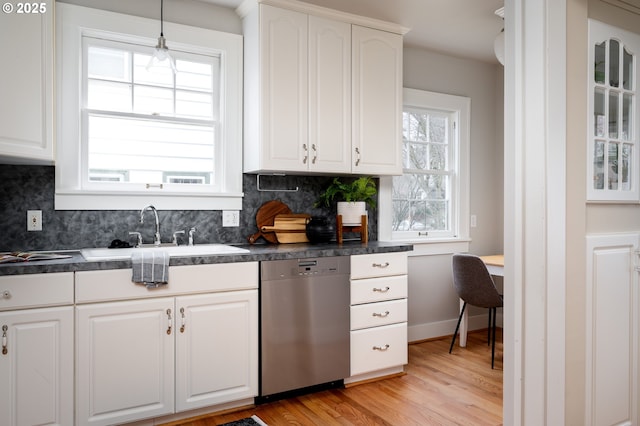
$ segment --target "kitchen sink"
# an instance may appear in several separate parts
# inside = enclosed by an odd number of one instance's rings
[[[129,259],[134,252],[143,251],[147,252],[160,251],[164,251],[168,253],[170,257],[202,256],[219,255],[249,253],[249,250],[230,245],[220,244],[201,244],[189,246],[187,245],[179,246],[172,245],[166,246],[148,246],[136,248],[117,248],[113,249],[105,248],[93,248],[81,249],[81,253],[85,260],[90,261],[121,260]]]

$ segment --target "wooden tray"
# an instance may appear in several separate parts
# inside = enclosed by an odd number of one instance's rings
[[[274,232],[279,243],[296,243],[309,242],[309,241],[306,235],[306,225],[311,217],[309,214],[279,214],[274,217],[274,226],[264,226],[260,229],[263,233],[270,232]]]

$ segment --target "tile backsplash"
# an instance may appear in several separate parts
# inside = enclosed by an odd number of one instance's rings
[[[128,236],[128,231],[141,231],[145,242],[152,242],[154,228],[148,211],[144,225],[139,223],[139,211],[54,211],[55,171],[53,166],[0,165],[0,218],[0,251],[27,250],[56,250],[92,247],[107,247],[113,239],[135,241]],[[256,184],[256,175],[246,174],[243,178],[244,198],[239,227],[222,227],[222,211],[158,211],[163,242],[170,242],[173,232],[194,227],[198,230],[195,234],[195,243],[220,243],[231,244],[246,243],[249,236],[257,232],[255,217],[257,210],[265,201],[280,200],[287,204],[294,213],[306,213],[316,216],[334,217],[335,210],[314,208],[313,204],[321,191],[333,177],[323,176],[261,176],[260,192]],[[27,231],[26,222],[27,210],[42,210],[43,231]],[[369,211],[369,240],[377,240],[376,211]],[[298,191],[291,192],[278,190],[298,187]],[[262,238],[257,243],[265,243]]]

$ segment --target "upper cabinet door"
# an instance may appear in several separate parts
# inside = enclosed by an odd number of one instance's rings
[[[588,201],[640,201],[639,157],[640,153],[638,129],[638,89],[640,41],[640,35],[589,19],[589,55],[588,70],[589,92],[587,191]]]
[[[402,36],[404,29],[397,26],[397,33],[369,28],[365,18],[312,8],[296,5],[294,11],[259,2],[242,9],[244,37],[245,70],[244,103],[244,172],[257,172],[388,175],[401,173],[402,55]],[[396,28],[393,23],[385,27]]]
[[[402,78],[402,36],[398,34],[352,25],[352,56],[353,78],[352,82],[353,98],[353,138],[352,169],[354,173],[378,175],[402,175],[401,150]]]
[[[308,43],[307,14],[281,9],[266,5],[260,5],[260,53],[261,109],[260,113],[262,127],[261,132],[262,167],[270,170],[293,171],[307,170],[309,158],[308,135],[308,63],[307,59]]]
[[[313,16],[309,17],[309,170],[321,172],[351,173],[351,25],[347,23]]]
[[[0,39],[11,42],[2,43],[0,54],[5,59],[2,64],[2,76],[0,83],[0,157],[17,159],[16,161],[37,164],[52,164],[54,160],[53,135],[53,35],[54,4],[52,0],[35,3],[14,3],[13,13],[0,13]],[[21,14],[19,8],[24,8]]]

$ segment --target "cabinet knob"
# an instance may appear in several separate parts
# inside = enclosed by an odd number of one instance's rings
[[[11,292],[8,290],[4,290],[1,294],[3,299],[10,299],[12,296]]]

